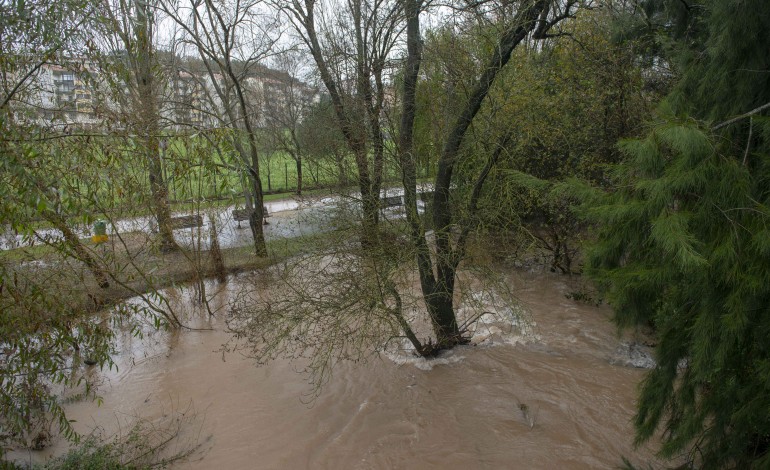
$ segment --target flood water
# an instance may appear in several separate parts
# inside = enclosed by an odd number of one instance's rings
[[[434,360],[394,361],[383,355],[364,364],[339,364],[318,397],[312,400],[306,377],[296,372],[303,364],[281,359],[257,368],[250,359],[221,352],[221,345],[229,340],[221,309],[216,316],[194,315],[188,320],[193,326],[214,328],[209,331],[154,332],[141,339],[125,334],[121,339],[117,371],[104,372],[100,393],[104,403],[80,402],[67,405],[67,413],[82,433],[98,424],[108,434],[124,430],[135,417],[158,421],[174,413],[185,413],[191,420],[182,430],[179,447],[195,441],[201,447],[191,460],[178,463],[172,468],[211,469],[486,469],[561,469],[618,468],[624,456],[637,465],[656,464],[653,448],[632,448],[632,420],[636,388],[646,370],[631,366],[625,355],[628,338],[619,337],[609,319],[611,311],[568,300],[565,296],[572,288],[568,277],[511,271],[506,275],[529,318],[528,332],[496,330],[470,346],[458,347]],[[223,308],[242,282],[253,282],[247,274],[231,279],[212,302],[213,308]],[[188,295],[177,294],[176,302],[185,304]],[[62,451],[60,443],[47,452]]]
[[[329,212],[338,206],[355,203],[360,200],[360,195],[355,192],[347,196],[297,197],[264,202],[264,206],[272,217],[263,229],[266,240],[292,238],[325,230],[325,220],[329,218]],[[177,212],[171,213],[172,217],[198,215],[202,216],[202,226],[193,228],[179,228],[174,230],[175,240],[182,246],[189,248],[197,247],[205,250],[209,249],[208,240],[211,217],[215,220],[218,233],[218,240],[222,249],[248,245],[253,241],[247,222],[238,222],[233,219],[232,213],[239,206],[230,206],[212,210]],[[0,251],[29,246],[46,241],[51,244],[64,238],[59,230],[51,228],[36,230],[34,237],[27,237],[14,231],[8,226],[0,225]],[[157,224],[154,218],[149,215],[108,221],[107,234],[138,232],[150,233],[157,232]],[[92,233],[91,228],[82,224],[70,227],[79,238],[88,238]],[[399,197],[403,195],[403,188],[389,188],[382,191],[382,197]],[[398,211],[390,209],[383,212],[384,219],[404,216]],[[429,184],[421,184],[418,191],[430,191],[433,187]],[[418,201],[419,210],[424,209],[424,202]]]

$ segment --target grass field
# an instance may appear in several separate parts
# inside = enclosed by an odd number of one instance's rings
[[[6,201],[10,207],[15,207],[12,226],[21,232],[51,227],[42,215],[47,206],[74,223],[92,224],[94,218],[122,219],[145,215],[153,212],[148,166],[140,141],[130,136],[109,136],[95,139],[64,139],[41,144],[30,151],[34,161],[34,178],[40,181],[39,186],[49,188],[33,200]],[[228,150],[226,141],[220,149],[204,137],[187,136],[169,139],[161,148],[164,178],[172,211],[184,211],[243,203],[247,178],[232,150]],[[263,151],[260,155],[260,173],[265,200],[284,197],[296,192],[298,180],[296,163],[287,153]],[[339,164],[331,158],[303,160],[303,193],[355,184],[355,167],[352,157]],[[383,172],[385,186],[400,181],[398,169],[393,161],[386,161]],[[8,194],[34,194],[24,187]]]

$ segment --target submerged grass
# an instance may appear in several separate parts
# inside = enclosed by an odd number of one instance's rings
[[[146,470],[166,467],[171,464],[191,457],[200,451],[203,443],[196,439],[190,442],[185,442],[181,435],[193,425],[195,414],[188,416],[184,413],[172,413],[159,425],[142,420],[134,424],[127,433],[116,435],[110,438],[102,438],[96,434],[89,435],[74,446],[64,455],[48,460],[45,464],[32,466],[32,470]]]
[[[147,234],[137,232],[121,234],[121,239],[113,244],[110,250],[93,249],[92,253],[100,258],[112,275],[110,288],[100,289],[83,265],[64,256],[53,247],[46,245],[19,248],[0,252],[0,263],[19,272],[19,279],[30,278],[45,278],[53,280],[49,285],[50,295],[65,295],[69,298],[76,297],[84,312],[92,312],[115,304],[127,298],[196,280],[216,276],[213,260],[208,250],[196,251],[185,248],[165,254],[154,245],[156,241]],[[316,233],[293,238],[271,240],[267,242],[269,257],[255,256],[253,244],[221,249],[226,273],[236,273],[264,268],[301,252],[309,245],[328,235],[321,233]],[[91,246],[90,240],[83,240],[87,246]]]

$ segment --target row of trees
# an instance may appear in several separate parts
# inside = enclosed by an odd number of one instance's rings
[[[145,250],[159,248],[160,253],[181,251],[172,232],[166,180],[169,154],[184,158],[184,164],[174,164],[174,179],[204,182],[199,168],[206,168],[210,177],[219,163],[210,157],[213,150],[230,166],[239,153],[229,152],[225,142],[244,143],[241,120],[194,138],[170,137],[160,108],[166,85],[157,44],[159,5],[145,2],[15,1],[0,5],[0,59],[3,71],[0,78],[0,220],[3,230],[21,234],[31,243],[43,244],[58,255],[39,266],[25,257],[4,256],[0,263],[0,455],[8,442],[20,442],[33,447],[44,446],[48,438],[51,418],[66,436],[75,437],[58,398],[59,387],[76,388],[83,384],[86,396],[93,392],[81,369],[83,362],[104,367],[112,365],[110,355],[115,327],[149,319],[158,326],[182,327],[181,322],[156,291],[165,283],[141,257]],[[90,90],[112,104],[102,111],[103,122],[93,129],[64,126],[55,121],[42,125],[39,118],[40,74],[44,67],[61,64],[78,73]],[[89,225],[97,215],[108,218],[110,224],[148,212],[153,213],[158,223],[157,245],[149,247],[132,242],[131,234],[114,233],[111,250],[93,246],[74,225]],[[147,307],[138,309],[130,305],[117,309],[113,318],[94,318],[88,313],[103,307],[104,302],[132,293],[142,295],[149,290]],[[265,253],[261,222],[261,191],[258,191],[255,247]],[[42,224],[55,228],[62,237],[41,236]],[[183,251],[183,259],[197,264],[197,258]]]
[[[488,31],[491,37],[485,69],[469,76],[474,89],[458,112],[439,160],[433,207],[436,250],[417,211],[417,157],[412,147],[421,46],[419,18],[428,4],[356,1],[343,4],[310,1],[274,4],[262,2],[120,2],[27,4],[21,1],[7,6],[2,56],[4,61],[2,117],[4,153],[12,157],[3,161],[3,221],[17,231],[36,238],[36,220],[42,218],[62,233],[64,242],[43,240],[75,263],[76,269],[60,271],[62,276],[84,276],[76,267],[84,266],[102,290],[126,285],[121,273],[127,266],[112,266],[70,226],[76,216],[88,223],[92,214],[129,215],[116,209],[115,193],[123,193],[153,211],[158,223],[160,252],[179,251],[171,227],[163,153],[182,152],[201,158],[200,165],[234,167],[244,172],[256,255],[267,255],[262,226],[262,194],[259,159],[262,141],[254,105],[247,90],[252,69],[277,52],[278,25],[275,14],[290,20],[297,38],[315,63],[320,81],[327,90],[337,131],[323,132],[323,143],[341,167],[349,155],[355,166],[354,182],[360,194],[361,215],[353,261],[369,279],[386,286],[383,297],[367,309],[376,316],[384,309],[420,354],[428,356],[466,340],[454,312],[455,275],[476,221],[465,219],[457,237],[449,196],[455,167],[473,156],[460,151],[466,134],[498,76],[519,44],[545,38],[548,30],[570,15],[577,3],[536,2],[519,7],[505,3],[459,7],[457,17]],[[25,301],[38,296],[62,299],[54,287],[68,284],[37,280],[40,271],[3,263],[4,325],[8,325],[3,388],[4,423],[14,436],[23,433],[36,396],[43,397],[66,431],[69,427],[55,399],[44,391],[50,379],[70,384],[79,380],[68,357],[86,345],[94,361],[106,365],[110,331],[105,323],[95,330],[91,320],[77,313],[82,301],[54,301],[43,311]],[[115,106],[103,127],[120,131],[61,133],[41,127],[35,120],[20,118],[31,107],[37,73],[47,64],[67,61],[80,56],[101,69],[90,85],[108,94]],[[207,80],[211,86],[202,88],[208,104],[197,111],[212,113],[219,124],[216,132],[202,132],[166,149],[161,143],[165,133],[161,105],[164,95],[157,27],[160,16],[173,25],[169,58],[192,52],[202,69],[189,74]],[[378,212],[386,158],[399,164],[405,187],[410,237],[433,330],[433,339],[419,340],[402,308],[396,282],[399,257],[390,257],[387,239]],[[279,122],[280,145],[294,150],[299,172],[302,156],[300,130]],[[404,92],[393,93],[403,60],[398,55],[405,44],[410,67],[403,77]],[[489,169],[481,171],[470,212],[488,175]],[[160,311],[166,322],[179,326],[173,313]],[[319,122],[329,119],[322,107],[315,110]],[[56,344],[39,341],[40,335],[52,335]],[[149,194],[142,198],[144,177],[149,180]],[[21,318],[33,320],[23,328],[14,327]],[[206,143],[215,151],[203,156]],[[378,270],[382,259],[391,269]],[[296,123],[297,112],[284,122]],[[48,316],[62,321],[42,322]]]
[[[297,76],[302,72],[299,56],[288,47],[275,46],[281,32],[275,14],[264,10],[265,2],[235,3],[134,2],[91,2],[81,11],[64,12],[77,24],[70,30],[21,2],[21,10],[12,12],[23,21],[47,28],[52,36],[59,34],[69,38],[67,44],[58,44],[58,39],[36,37],[28,41],[20,30],[7,34],[8,73],[4,78],[6,109],[14,114],[15,123],[35,131],[35,138],[26,140],[63,138],[73,134],[109,139],[117,136],[144,153],[145,169],[153,202],[150,207],[158,223],[160,247],[166,252],[177,249],[171,229],[168,199],[168,170],[177,170],[167,161],[180,156],[179,137],[193,135],[209,141],[213,155],[213,169],[243,175],[243,190],[253,221],[262,221],[260,154],[270,155],[277,152],[289,155],[296,162],[297,192],[301,195],[303,156],[314,151],[313,142],[304,137],[300,122],[318,105],[318,94]],[[42,68],[62,66],[75,81],[78,101],[83,92],[93,116],[86,120],[89,127],[79,129],[74,106],[49,89],[59,84],[43,83]],[[263,256],[266,252],[260,223],[251,223],[256,252]],[[264,63],[272,57],[272,65],[284,70],[271,70]],[[161,22],[170,34],[158,32]],[[49,53],[40,49],[51,45]]]

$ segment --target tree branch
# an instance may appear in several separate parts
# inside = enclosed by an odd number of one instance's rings
[[[750,111],[746,113],[716,125],[712,127],[712,131],[714,131],[722,128],[739,121],[748,117],[750,117],[763,111],[766,109],[770,108],[770,102],[769,102]]]

